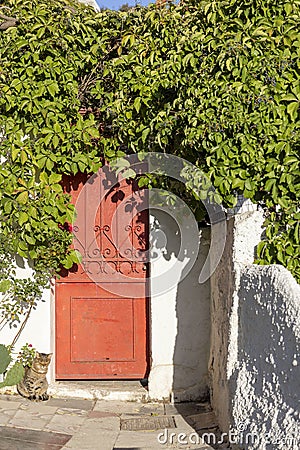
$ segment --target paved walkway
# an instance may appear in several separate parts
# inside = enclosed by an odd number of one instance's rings
[[[96,401],[76,399],[57,399],[53,398],[46,402],[37,403],[28,401],[19,396],[11,396],[1,395],[0,400],[0,450],[56,450],[60,449],[101,450],[161,450],[169,448],[192,449],[199,449],[226,448],[225,444],[221,447],[206,445],[199,435],[203,435],[204,439],[207,443],[207,437],[202,433],[210,433],[210,443],[214,442],[212,437],[218,435],[214,417],[208,404],[190,403],[174,405],[164,404],[106,401]]]

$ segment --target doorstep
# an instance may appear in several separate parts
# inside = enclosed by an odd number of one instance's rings
[[[99,400],[137,402],[145,403],[149,401],[149,394],[146,388],[142,386],[141,382],[136,380],[128,381],[119,381],[113,380],[111,381],[58,381],[54,382],[49,385],[48,392],[52,397],[77,398],[95,400]]]

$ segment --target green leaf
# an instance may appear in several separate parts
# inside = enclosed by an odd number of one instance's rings
[[[142,98],[139,97],[135,98],[134,103],[134,107],[137,112],[141,111],[140,110],[141,104],[141,99]]]
[[[293,8],[293,5],[290,3],[286,3],[284,6],[286,14],[288,15],[292,12]]]
[[[287,95],[283,95],[281,98],[281,100],[290,101],[297,101],[297,97],[295,95],[291,94],[285,94]]]
[[[276,179],[271,179],[267,180],[267,181],[265,185],[265,190],[267,191],[271,191],[271,190],[273,186],[276,182]]]
[[[236,179],[233,179],[232,184],[232,189],[234,189],[238,188],[242,190],[243,190],[245,182],[245,181],[238,178],[234,178]]]
[[[73,258],[71,254],[69,254],[63,263],[63,265],[66,269],[70,269],[72,267],[74,263]]]
[[[0,344],[0,373],[3,374],[3,373],[7,368],[11,361],[11,358],[10,353],[6,346],[2,344]]]
[[[43,183],[48,184],[49,184],[49,178],[46,172],[41,172],[40,175],[40,179]]]
[[[4,280],[0,281],[0,292],[2,293],[6,293],[4,292],[8,291],[11,286],[11,284],[10,280]],[[1,371],[0,369],[0,373],[2,373]],[[0,360],[1,362],[1,357]]]
[[[245,183],[245,189],[249,190],[249,191],[253,190],[254,186],[251,180],[249,179],[247,179]]]
[[[12,160],[15,161],[19,155],[19,149],[17,148],[12,148],[11,154],[12,156]]]
[[[43,140],[47,147],[49,145],[53,138],[53,133],[49,133],[49,134],[45,136]],[[46,160],[46,157],[45,158]]]
[[[27,251],[28,249],[28,248],[27,244],[23,241],[19,241],[18,246],[21,251]]]
[[[19,215],[19,219],[18,221],[20,226],[21,226],[28,221],[29,217],[27,213],[23,211],[21,211]]]
[[[144,144],[150,132],[150,128],[147,128],[143,130],[142,133],[142,141]]]
[[[26,204],[28,200],[28,192],[26,191],[24,191],[20,193],[17,197],[17,201],[21,204]]]
[[[52,184],[60,182],[62,178],[62,175],[54,173],[52,173],[49,178],[49,184]]]
[[[139,178],[138,182],[138,186],[142,188],[142,187],[147,186],[149,185],[150,181],[151,180],[147,177],[142,177],[140,178]]]
[[[22,165],[24,165],[26,162],[28,158],[26,152],[23,150],[21,150],[20,155],[20,157]]]
[[[283,208],[288,208],[289,206],[289,202],[288,198],[282,197],[284,198],[279,198],[278,201],[279,205]]]
[[[52,139],[52,143],[54,148],[57,148],[59,144],[59,137],[56,135],[54,135]]]
[[[46,168],[50,171],[52,170],[54,166],[54,162],[49,158],[47,158],[46,163]]]
[[[127,169],[123,172],[122,173],[122,178],[126,179],[129,178],[135,178],[136,174],[136,173],[133,169],[129,168]]]
[[[293,102],[289,104],[287,108],[287,111],[293,121],[296,119],[297,115],[297,111],[299,106],[299,102]]]
[[[1,384],[0,382],[0,387],[7,386],[12,386],[18,384],[22,379],[25,373],[24,368],[21,363],[17,361],[14,364],[8,371],[4,380]]]
[[[98,129],[93,127],[94,128],[90,128],[87,130],[91,137],[97,139],[95,138],[99,138],[99,133]]]
[[[32,245],[34,245],[36,243],[36,239],[32,236],[28,235],[26,235],[25,238],[28,243]]]
[[[47,88],[52,97],[55,97],[56,94],[59,90],[58,85],[57,83],[53,83],[49,85],[48,84]]]
[[[40,158],[37,161],[37,166],[41,169],[42,169],[46,166],[45,165],[47,158],[48,157],[44,156]]]

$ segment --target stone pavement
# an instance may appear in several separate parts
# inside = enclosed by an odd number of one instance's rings
[[[60,449],[101,450],[152,450],[175,449],[199,449],[226,448],[225,444],[221,447],[206,445],[200,437],[203,433],[210,433],[210,444],[214,442],[212,436],[218,436],[218,432],[214,417],[209,405],[205,403],[188,403],[175,405],[156,403],[144,403],[96,400],[68,399],[58,399],[52,398],[46,402],[31,402],[19,396],[7,395],[0,395],[0,450],[56,450]]]

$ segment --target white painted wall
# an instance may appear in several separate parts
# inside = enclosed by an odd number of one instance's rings
[[[260,240],[263,219],[261,211],[252,213],[246,213],[231,219],[228,223],[228,240],[220,265],[212,278],[212,339],[210,363],[211,398],[222,432],[239,431],[240,443],[231,447],[251,450],[259,450],[276,449],[295,450],[300,447],[300,442],[292,439],[295,435],[299,440],[299,402],[300,380],[299,359],[300,337],[300,287],[286,269],[281,266],[258,266],[252,265],[255,247]]]
[[[51,320],[51,289],[44,289],[42,300],[37,303],[36,309],[32,311],[29,319],[16,344],[15,349],[16,355],[22,346],[27,343],[30,344],[40,352],[49,353],[53,351],[51,340],[51,327],[52,329]],[[11,343],[17,333],[19,326],[13,327],[6,325],[0,332],[0,343],[3,343],[7,345]],[[25,268],[17,268],[16,273],[17,278],[30,278],[32,275],[32,270],[27,267]]]
[[[157,400],[187,401],[201,398],[207,394],[208,384],[208,364],[210,333],[210,291],[209,282],[199,285],[198,278],[208,252],[210,243],[210,234],[209,229],[202,229],[199,234],[200,246],[199,253],[193,268],[183,280],[182,273],[193,251],[188,252],[182,262],[177,259],[178,251],[182,237],[174,220],[165,212],[152,210],[152,224],[155,218],[160,225],[152,244],[151,275],[151,350],[152,362],[149,380],[149,392],[150,398]],[[161,229],[165,235],[159,233]]]
[[[229,392],[232,399],[232,428],[237,430],[242,422],[245,428],[245,433],[252,433],[253,437],[246,448],[261,450],[272,448],[280,450],[292,450],[300,448],[300,412],[299,408],[300,380],[300,287],[289,272],[281,266],[240,266],[238,296],[239,300],[238,317],[239,321],[238,332],[238,354],[229,383]]]

